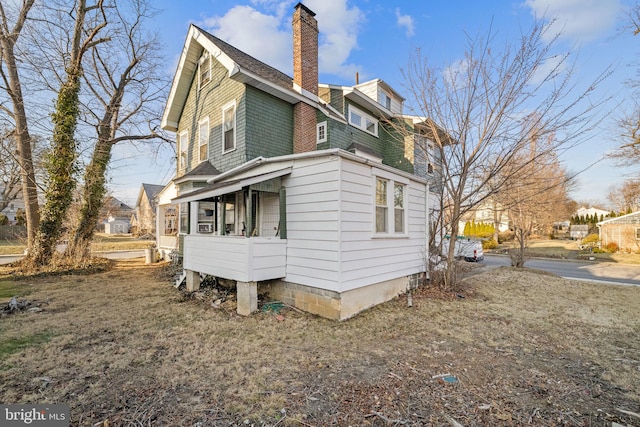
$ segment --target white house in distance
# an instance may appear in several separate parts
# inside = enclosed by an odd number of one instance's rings
[[[294,74],[293,78],[261,62],[195,26],[190,26],[162,120],[162,127],[177,134],[177,170],[173,182],[177,197],[167,197],[173,190],[167,187],[160,195],[158,209],[179,206],[176,252],[182,255],[188,290],[198,289],[203,274],[236,284],[239,313],[246,315],[256,310],[258,291],[300,309],[333,319],[346,319],[367,308],[404,293],[412,282],[425,275],[429,235],[428,214],[438,197],[429,191],[429,184],[438,182],[432,160],[417,156],[417,146],[429,137],[427,119],[403,116],[403,98],[380,78],[350,87],[318,83],[318,29],[314,13],[300,3],[296,5],[293,18]]]

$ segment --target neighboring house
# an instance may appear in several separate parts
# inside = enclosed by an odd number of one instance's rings
[[[104,232],[108,234],[124,234],[129,233],[131,216],[133,215],[134,211],[131,207],[112,196],[108,196],[105,200],[100,214],[101,218],[101,222],[104,226]]]
[[[130,223],[128,218],[115,218],[111,216],[104,222],[105,230],[105,234],[125,234],[129,233],[130,227]]]
[[[236,282],[239,314],[247,314],[256,310],[258,289],[295,307],[333,319],[344,319],[406,291],[409,283],[426,273],[427,211],[437,204],[437,194],[429,193],[429,187],[438,188],[437,159],[426,156],[419,148],[428,140],[427,136],[414,136],[421,127],[428,128],[424,120],[402,115],[403,98],[382,80],[374,80],[351,87],[318,84],[318,28],[313,12],[300,3],[295,8],[293,23],[294,53],[294,79],[192,25],[187,36],[162,121],[163,128],[177,133],[177,173],[173,183],[178,197],[159,201],[158,210],[179,204],[177,247],[183,258],[188,290],[198,289],[201,273]],[[172,193],[168,185],[163,192]]]
[[[17,216],[18,212],[20,211],[24,212],[24,203],[22,199],[21,192],[20,192],[15,195],[15,197],[8,198],[5,204],[5,202],[0,194],[0,205],[6,205],[0,212],[7,217],[10,225],[16,224]]]
[[[596,224],[599,230],[600,245],[604,247],[611,243],[618,245],[619,249],[625,251],[638,252],[640,249],[640,212],[635,212],[626,215],[609,219]]]
[[[582,224],[575,224],[569,226],[569,234],[571,239],[576,240],[580,240],[586,237],[589,233],[589,225]]]
[[[580,217],[582,216],[587,217],[587,216],[591,217],[595,214],[596,214],[598,218],[602,218],[607,217],[610,213],[611,212],[605,210],[594,208],[588,208],[582,207],[578,209],[574,215]]]
[[[178,249],[178,205],[172,203],[171,200],[177,197],[177,191],[175,183],[172,181],[167,185],[156,195],[156,246],[160,254],[162,259],[170,260],[170,256]]]
[[[131,229],[132,233],[139,236],[140,235],[150,234],[155,235],[156,231],[156,198],[160,192],[164,189],[163,185],[148,184],[142,183],[136,204],[135,212],[131,219]]]

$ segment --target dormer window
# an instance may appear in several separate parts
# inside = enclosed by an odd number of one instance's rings
[[[378,120],[349,104],[349,111],[348,118],[349,124],[355,127],[371,134],[377,137],[378,135]]]
[[[384,106],[387,110],[391,110],[391,97],[386,93],[381,91],[380,94],[380,101],[379,99],[380,104]]]
[[[211,61],[208,52],[204,52],[202,56],[199,61],[199,83],[200,87],[204,86],[208,82],[211,80]]]

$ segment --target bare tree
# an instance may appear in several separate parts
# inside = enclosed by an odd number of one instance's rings
[[[632,166],[640,164],[640,104],[636,101],[639,87],[640,89],[640,82],[637,78],[631,80],[627,83],[629,87],[636,96],[633,96],[633,107],[630,112],[619,120],[620,129],[622,130],[622,142],[609,156],[613,158],[621,165],[626,166]],[[625,33],[631,32],[636,37],[640,32],[640,3],[637,3],[630,9],[627,21],[627,25],[624,26],[623,31]]]
[[[16,51],[18,40],[26,23],[28,15],[34,3],[34,0],[25,0],[15,15],[14,23],[10,23],[10,15],[0,1],[0,75],[2,87],[10,99],[11,107],[0,102],[0,110],[8,115],[14,127],[13,133],[16,144],[16,156],[20,167],[21,187],[25,208],[25,214],[27,226],[27,247],[30,251],[33,247],[37,229],[39,225],[39,208],[37,188],[31,148],[31,137],[29,129]]]
[[[634,212],[640,209],[640,180],[636,179],[626,179],[621,185],[610,188],[608,199],[618,213]]]
[[[78,119],[80,102],[79,98],[82,74],[82,62],[84,54],[98,44],[106,40],[99,38],[100,32],[107,24],[102,0],[91,6],[87,6],[86,0],[77,0],[75,6],[74,26],[68,60],[65,65],[65,79],[59,89],[54,113],[52,117],[53,125],[52,149],[47,163],[48,180],[45,195],[45,204],[42,211],[41,220],[32,250],[28,255],[28,260],[36,266],[41,266],[49,263],[62,232],[64,219],[67,211],[73,200],[73,193],[76,187],[75,177],[77,153],[75,135]]]
[[[553,145],[553,135],[549,135],[547,141],[540,141],[535,133],[531,137],[528,150],[520,153],[513,160],[511,165],[498,175],[508,175],[496,197],[507,209],[513,231],[516,246],[510,251],[512,266],[522,268],[527,260],[527,249],[530,236],[535,233],[541,234],[550,232],[554,221],[566,218],[571,214],[567,212],[568,198],[567,193],[573,181],[571,176],[566,172],[557,157],[555,152],[548,150],[549,145]]]
[[[90,162],[85,170],[82,203],[79,220],[71,236],[68,254],[79,262],[90,255],[89,248],[104,199],[107,168],[110,160],[112,147],[119,142],[128,141],[161,140],[166,139],[155,130],[159,128],[158,120],[169,81],[167,77],[161,74],[161,57],[158,53],[160,42],[154,35],[145,32],[144,23],[153,17],[154,13],[146,0],[135,0],[129,3],[131,10],[123,9],[122,3],[111,5],[108,16],[110,41],[94,47],[85,66],[84,80],[89,92],[83,105],[87,124],[95,128],[97,135]]]
[[[435,150],[442,159],[442,177],[443,185],[442,210],[448,212],[450,236],[458,235],[458,223],[465,213],[500,191],[510,177],[506,172],[530,141],[530,135],[535,131],[542,140],[554,134],[553,142],[535,157],[567,149],[583,141],[586,133],[599,123],[596,116],[604,101],[591,99],[598,84],[609,72],[604,73],[584,89],[579,89],[573,81],[568,54],[556,55],[552,50],[555,40],[547,44],[543,37],[550,26],[537,21],[528,32],[524,34],[513,44],[496,47],[495,33],[490,29],[485,37],[469,38],[464,58],[445,69],[434,68],[418,49],[404,72],[406,83],[416,115],[424,118],[425,134],[433,143]],[[448,265],[443,286],[450,289],[455,283],[454,244],[450,244],[447,255]]]
[[[18,199],[22,199],[22,190],[21,181],[22,171],[16,149],[16,143],[13,131],[4,131],[0,129],[0,211],[4,209],[13,201]],[[44,155],[44,145],[41,138],[36,135],[31,138],[32,146],[31,150],[34,156],[34,173],[37,180],[42,178],[42,166],[40,160]]]

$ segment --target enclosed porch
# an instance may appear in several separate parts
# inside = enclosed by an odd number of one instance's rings
[[[257,309],[257,282],[284,278],[286,274],[286,236],[285,191],[281,184],[281,170],[278,174],[267,174],[247,179],[213,185],[186,194],[175,199],[179,204],[179,222],[183,260],[189,290],[198,290],[201,274],[234,281],[238,287],[238,313],[247,314]]]

